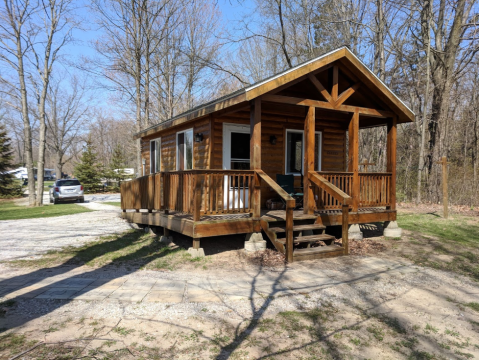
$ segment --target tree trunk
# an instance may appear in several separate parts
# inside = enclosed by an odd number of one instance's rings
[[[423,98],[422,125],[419,152],[418,170],[417,185],[416,204],[419,204],[421,201],[421,194],[422,180],[425,163],[425,150],[426,128],[428,105],[429,94],[430,78],[430,54],[431,46],[430,39],[431,41],[430,33],[432,13],[432,0],[429,0],[429,8],[427,12],[427,40],[426,63],[426,89]]]
[[[25,158],[28,177],[29,206],[35,206],[35,182],[33,164],[32,141],[32,134],[29,116],[27,92],[26,88],[25,79],[23,59],[23,51],[21,41],[21,27],[19,27],[16,40],[17,40],[17,47],[18,71],[20,86],[22,109],[23,125],[24,123]]]

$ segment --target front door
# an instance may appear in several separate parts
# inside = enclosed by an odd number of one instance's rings
[[[250,130],[249,126],[232,124],[224,124],[223,125],[223,170],[250,170]],[[235,208],[239,208],[248,207],[248,190],[245,190],[246,194],[243,195],[243,191],[239,185],[240,184],[235,184],[225,176],[224,183],[224,209],[231,208],[234,201]],[[246,199],[244,204],[242,199]]]

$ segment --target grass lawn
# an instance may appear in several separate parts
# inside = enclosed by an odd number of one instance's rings
[[[73,203],[67,203],[55,205],[47,205],[40,207],[33,207],[19,206],[11,201],[0,201],[0,220],[7,220],[24,219],[48,217],[53,217],[93,211],[89,209]]]
[[[454,215],[449,219],[445,219],[433,213],[431,214],[398,214],[398,223],[400,227],[412,232],[411,236],[407,236],[407,247],[404,248],[403,255],[413,261],[417,264],[443,270],[451,271],[469,276],[479,282],[479,218],[459,215]]]
[[[97,241],[90,242],[80,247],[67,247],[60,250],[52,250],[40,258],[31,260],[18,260],[9,262],[9,265],[24,267],[42,268],[56,266],[63,264],[74,265],[85,265],[93,267],[101,267],[107,265],[127,266],[128,267],[155,270],[165,269],[173,270],[179,265],[186,263],[192,263],[194,267],[203,266],[209,261],[205,258],[192,258],[190,254],[183,248],[176,246],[169,246],[159,242],[155,236],[146,234],[142,231],[129,230],[123,234],[100,237]]]
[[[103,204],[105,204],[109,205],[116,206],[120,207],[121,206],[121,202],[103,202]]]
[[[48,192],[50,190],[49,186],[54,184],[55,181],[44,181],[44,191]]]

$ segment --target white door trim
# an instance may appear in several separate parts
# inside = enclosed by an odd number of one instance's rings
[[[235,124],[227,123],[223,123],[223,170],[231,170],[231,133],[234,132],[250,134],[250,127],[247,125]],[[233,201],[237,209],[239,203],[239,208],[248,207],[249,192],[247,188],[245,191],[247,193],[243,195],[243,190],[237,188],[231,187],[228,188],[228,176],[224,176],[224,199],[223,201],[225,209],[233,207],[232,206]],[[242,199],[245,198],[246,202],[244,205]],[[229,197],[229,204],[227,204],[228,199]]]
[[[230,150],[231,146],[231,132],[237,132],[250,134],[250,126],[246,125],[227,123],[223,123],[223,170],[231,170],[231,154]]]

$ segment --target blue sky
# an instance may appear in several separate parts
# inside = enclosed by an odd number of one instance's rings
[[[74,34],[75,42],[66,46],[63,51],[65,58],[76,62],[80,60],[82,56],[89,57],[94,57],[95,53],[90,43],[101,36],[101,30],[98,30],[90,11],[88,8],[89,0],[79,0],[76,15],[81,18],[81,25],[82,29],[75,29]],[[254,0],[218,0],[217,4],[221,12],[222,17],[220,20],[227,30],[232,31],[237,27],[237,21],[241,19],[245,14],[251,13],[254,7]],[[105,109],[112,109],[117,108],[118,104],[114,107],[108,105],[110,93],[106,91],[98,90],[96,94],[95,98],[99,106]],[[233,50],[229,46],[228,50]]]

